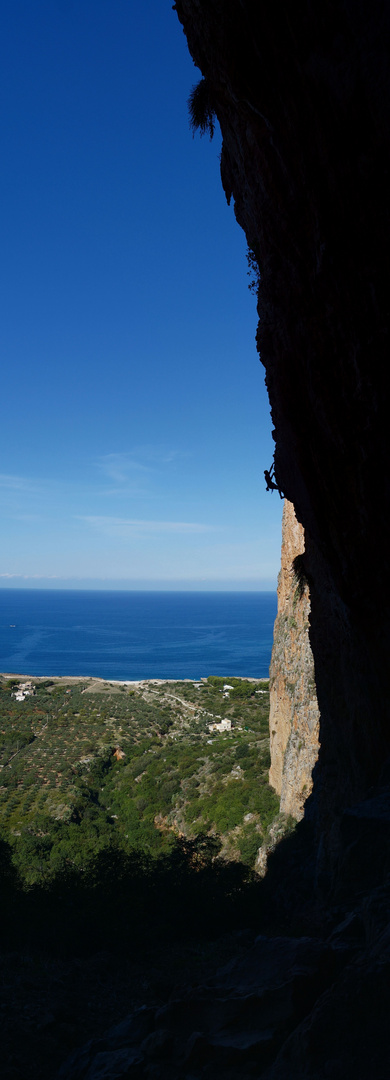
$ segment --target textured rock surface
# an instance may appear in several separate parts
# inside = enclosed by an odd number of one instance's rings
[[[270,783],[281,797],[280,811],[299,819],[303,816],[304,804],[312,789],[312,772],[318,756],[319,713],[314,676],[314,663],[309,638],[310,597],[308,583],[298,577],[293,561],[303,555],[305,549],[304,530],[296,518],[293,505],[285,499],[283,512],[281,566],[278,582],[278,612],[274,630],[274,639],[270,671],[270,740],[271,754]]]
[[[387,1080],[390,1063],[390,1046],[388,1038],[388,984],[390,969],[390,932],[387,903],[383,896],[376,906],[376,932],[384,917],[384,925],[374,944],[370,941],[369,919],[363,910],[348,917],[334,929],[327,942],[308,937],[299,938],[259,936],[247,949],[246,955],[222,968],[209,981],[172,998],[163,1007],[141,1007],[106,1032],[73,1052],[60,1069],[57,1080],[113,1080],[120,1077],[163,1080],[257,1080],[261,1075],[268,1080],[320,1080],[331,1077],[340,1080]]]
[[[390,707],[387,672],[390,643],[390,483],[387,392],[388,340],[390,94],[389,66],[390,8],[377,0],[333,0],[319,7],[308,1],[292,6],[281,0],[239,0],[177,0],[176,7],[195,61],[205,77],[223,135],[221,167],[223,185],[260,267],[258,346],[265,369],[275,431],[275,475],[306,531],[305,565],[311,597],[310,635],[321,719],[321,747],[308,809],[321,837],[322,866],[334,864],[337,852],[337,825],[344,808],[364,798],[371,786],[379,782],[383,763],[390,753]]]
[[[264,1080],[327,1080],[330,1076],[336,1080],[369,1080],[373,1077],[386,1080],[390,1071],[390,1043],[387,1035],[388,1019],[390,960],[390,926],[387,926],[374,948],[368,949],[346,968],[327,991],[320,995],[313,1009],[287,1040],[272,1066],[264,1072]]]
[[[164,1007],[139,1009],[103,1035],[73,1053],[60,1070],[58,1080],[112,1080],[116,1077],[154,1077],[158,1080],[195,1080],[202,1077],[239,1080],[260,1075],[272,1060],[290,1032],[307,1013],[338,972],[347,958],[340,949],[309,938],[267,937],[259,936],[249,948],[245,957],[230,963],[205,984],[192,989],[179,998],[173,997]]]

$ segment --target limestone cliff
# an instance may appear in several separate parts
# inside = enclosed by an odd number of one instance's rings
[[[312,789],[312,771],[318,756],[319,712],[315,685],[314,664],[309,637],[310,597],[308,584],[299,574],[299,559],[305,551],[304,530],[297,520],[292,503],[285,499],[283,512],[281,566],[278,582],[278,612],[275,624],[270,674],[270,732],[271,754],[270,783],[281,797],[280,810],[298,820],[303,816],[304,804]]]
[[[389,71],[390,7],[377,0],[331,0],[326,5],[288,4],[283,0],[177,0],[176,7],[193,57],[206,81],[208,104],[219,120],[223,138],[221,172],[223,185],[260,270],[258,347],[265,369],[274,426],[276,479],[305,530],[304,570],[310,585],[310,635],[321,720],[321,743],[308,810],[327,858],[334,864],[341,815],[380,782],[383,766],[390,753],[390,706],[387,671],[390,648],[390,480],[387,373],[389,349],[388,281],[390,277],[390,218],[387,201],[390,182],[390,76]]]

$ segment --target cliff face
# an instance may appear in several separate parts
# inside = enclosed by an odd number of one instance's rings
[[[271,754],[270,783],[281,797],[280,810],[298,820],[303,816],[304,804],[312,789],[312,772],[318,756],[319,711],[315,687],[314,664],[309,638],[310,597],[308,584],[299,577],[299,559],[305,551],[304,530],[297,520],[292,504],[285,500],[283,513],[281,567],[278,582],[278,611],[274,631],[274,639],[270,671],[270,728]]]
[[[388,344],[389,213],[388,209],[390,81],[388,62],[390,8],[377,0],[331,0],[325,5],[262,0],[177,0],[176,8],[196,64],[201,68],[222,132],[221,181],[260,267],[258,348],[265,368],[274,424],[276,477],[305,531],[304,569],[310,586],[310,632],[321,721],[321,745],[308,811],[322,837],[322,851],[337,848],[335,828],[344,810],[381,782],[382,767],[390,752],[390,718],[387,671],[390,642],[390,499],[387,386]]]

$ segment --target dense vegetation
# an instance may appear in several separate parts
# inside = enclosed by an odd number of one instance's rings
[[[129,854],[136,850],[155,857],[171,850],[177,836],[193,838],[206,833],[225,859],[239,859],[251,866],[279,805],[268,784],[268,685],[233,679],[230,690],[223,690],[224,679],[212,678],[205,683],[144,684],[135,689],[89,680],[72,683],[36,680],[33,695],[17,702],[13,679],[0,688],[0,836],[12,846],[12,861],[26,885],[51,880],[60,872],[72,867],[83,873],[99,852],[115,847]],[[210,731],[210,726],[229,718],[232,730]]]
[[[198,684],[149,682],[131,687],[94,680],[33,680],[31,697],[17,701],[15,680],[3,681],[0,690],[0,859],[3,869],[4,921],[37,938],[65,943],[67,937],[95,948],[114,921],[121,942],[132,941],[152,924],[161,935],[167,928],[186,933],[191,925],[216,930],[233,923],[235,906],[246,896],[256,887],[255,858],[278,812],[278,800],[268,784],[269,750],[268,729],[269,683],[234,679],[211,678]]]

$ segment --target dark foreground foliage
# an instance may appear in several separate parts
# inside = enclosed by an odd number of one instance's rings
[[[116,848],[102,850],[89,864],[85,874],[75,871],[61,872],[45,885],[23,886],[11,861],[11,850],[5,842],[1,842],[1,885],[0,920],[2,944],[12,948],[36,948],[64,957],[83,955],[106,949],[124,955],[165,940],[210,939],[243,926],[257,925],[259,917],[258,900],[259,883],[254,874],[242,863],[227,863],[217,858],[213,838],[201,835],[192,840],[178,839],[169,853],[158,859],[136,850],[129,855]]]

